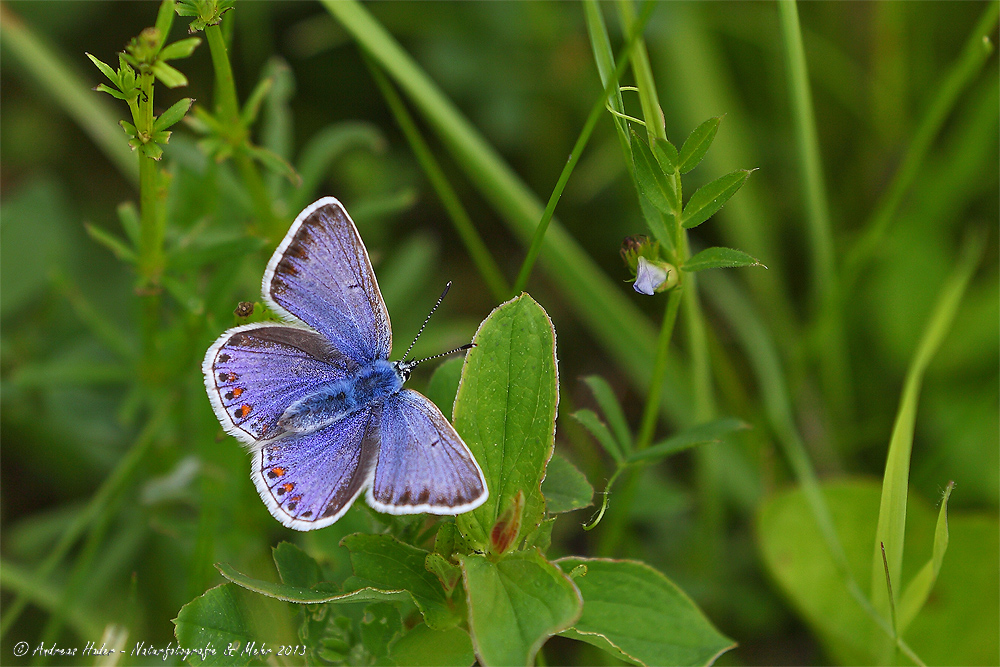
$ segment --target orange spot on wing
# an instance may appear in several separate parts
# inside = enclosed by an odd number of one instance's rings
[[[235,398],[239,398],[243,392],[243,388],[238,388],[238,387],[233,389],[232,393],[234,397]]]
[[[245,404],[238,408],[235,413],[238,418],[244,418],[250,413],[252,409],[250,405]]]

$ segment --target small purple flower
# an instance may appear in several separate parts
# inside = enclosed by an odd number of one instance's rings
[[[645,258],[640,256],[637,261],[637,267],[636,278],[633,286],[636,292],[647,295],[653,295],[667,280],[669,272],[657,263],[652,263]]]

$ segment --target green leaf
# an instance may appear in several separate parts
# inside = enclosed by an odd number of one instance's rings
[[[248,665],[253,658],[236,650],[232,656],[225,655],[226,647],[235,644],[241,647],[255,640],[260,641],[260,636],[256,638],[250,618],[251,613],[238,589],[230,584],[223,584],[209,590],[182,607],[174,620],[176,637],[180,646],[193,650],[212,646],[216,653],[206,655],[204,660],[193,654],[191,660],[192,664],[211,665]]]
[[[677,171],[677,166],[679,159],[677,148],[669,140],[662,138],[656,138],[652,148],[653,153],[665,173],[669,175]]]
[[[263,77],[257,84],[246,101],[240,113],[241,123],[245,128],[251,127],[255,121],[259,112],[261,104],[268,93],[271,89],[274,83],[274,77]]]
[[[590,506],[593,498],[593,489],[582,472],[562,456],[555,453],[547,466],[546,476],[542,483],[542,491],[546,500],[546,508],[549,513],[561,513],[575,510]]]
[[[359,534],[346,536],[341,543],[349,549],[354,573],[345,583],[345,590],[358,590],[366,588],[387,592],[407,591],[423,615],[426,623],[434,629],[445,629],[455,625],[461,620],[454,612],[439,581],[425,566],[428,552],[403,543],[388,535]]]
[[[706,120],[689,135],[682,146],[677,164],[679,171],[683,174],[688,173],[699,164],[713,141],[722,118],[721,116]]]
[[[638,136],[633,129],[633,156],[636,177],[640,191],[657,209],[666,214],[673,214],[676,194],[672,179],[665,174],[648,146]]]
[[[179,40],[163,48],[159,55],[159,59],[164,61],[177,59],[181,59],[189,57],[201,42],[201,38],[197,37],[192,37]]]
[[[163,0],[158,10],[155,26],[160,36],[159,40],[161,46],[168,36],[171,29],[174,17],[175,5],[174,0]]]
[[[690,198],[680,218],[681,224],[684,228],[692,228],[701,224],[717,212],[744,184],[752,171],[748,170],[736,170],[709,183],[698,189]]]
[[[155,143],[149,142],[151,143],[143,143],[139,145],[139,149],[143,155],[154,160],[160,160],[162,157],[163,151],[161,147]]]
[[[425,568],[436,576],[440,582],[447,596],[450,596],[461,577],[461,569],[439,553],[431,553],[426,556],[425,563]]]
[[[709,665],[721,654],[735,647],[735,642],[721,634],[687,595],[662,574],[644,563],[633,561],[568,557],[556,562],[566,573],[584,565],[587,573],[574,579],[584,599],[582,614],[573,628],[560,634],[599,647],[620,658],[639,665]]]
[[[118,259],[134,264],[136,260],[136,256],[135,251],[122,240],[116,236],[90,223],[85,223],[85,227],[88,234],[91,238],[108,248]]]
[[[403,633],[403,627],[399,612],[395,606],[385,602],[379,602],[367,606],[360,624],[360,632],[362,643],[369,653],[377,658],[388,658],[390,643]]]
[[[111,82],[120,87],[120,79],[117,73],[108,65],[91,54],[86,52],[85,54]]]
[[[631,451],[633,444],[632,435],[623,411],[614,391],[603,377],[596,375],[584,377],[584,382],[588,385],[618,443],[623,446],[625,452]]]
[[[359,122],[341,122],[326,127],[311,136],[296,163],[302,179],[302,187],[290,194],[289,205],[290,210],[299,210],[305,207],[322,181],[328,174],[332,163],[348,151],[359,148],[375,152],[384,150],[387,142],[377,127],[369,123]],[[362,219],[354,206],[353,214],[357,219]]]
[[[949,538],[947,511],[948,502],[955,483],[950,481],[945,491],[942,499],[935,530],[932,557],[909,583],[902,595],[898,604],[897,625],[897,631],[903,633],[927,601],[941,568],[944,556],[948,546]]]
[[[157,61],[152,64],[151,70],[156,78],[169,88],[174,88],[188,85],[188,81],[185,75],[171,66],[161,61]]]
[[[116,210],[120,221],[125,232],[133,246],[137,246],[141,241],[141,227],[139,214],[133,202],[126,201],[118,205]]]
[[[469,621],[477,657],[484,667],[495,665],[533,665],[536,653],[548,637],[570,627],[579,617],[582,604],[579,591],[567,576],[535,550],[513,553],[495,563],[482,555],[467,555],[461,561],[468,601]]]
[[[456,524],[472,545],[484,551],[489,547],[489,534],[500,513],[509,506],[519,490],[524,493],[525,503],[521,528],[522,536],[534,529],[544,517],[544,505],[541,484],[546,464],[553,453],[555,420],[558,395],[554,328],[548,315],[529,295],[523,294],[497,307],[482,323],[474,338],[477,347],[468,350],[454,409],[454,424],[483,470],[490,496],[479,508],[457,517]]]
[[[773,496],[761,506],[756,524],[759,548],[766,567],[800,617],[809,625],[832,661],[841,664],[875,664],[886,635],[860,607],[850,593],[824,541],[801,488]],[[1000,568],[996,567],[1000,544],[996,514],[952,512],[949,518],[949,549],[934,586],[933,604],[924,605],[902,637],[926,664],[993,664],[1000,649],[1000,608],[995,604],[1000,591]],[[867,581],[872,573],[872,537],[875,532],[881,493],[878,481],[848,477],[821,486],[854,581]],[[919,571],[921,555],[931,551],[935,533],[935,513],[921,497],[911,493],[907,509],[905,573]],[[882,589],[885,581],[881,563]]]
[[[322,580],[322,572],[319,565],[311,556],[294,544],[287,542],[282,542],[272,549],[272,556],[281,579],[284,584],[303,588],[312,588]]]
[[[687,260],[681,267],[685,272],[694,272],[708,269],[721,268],[732,268],[748,266],[763,266],[757,259],[742,251],[723,247],[712,247],[701,251]]]
[[[452,628],[442,631],[434,630],[421,623],[412,628],[389,647],[389,658],[399,667],[470,667],[476,660],[471,639],[468,633],[460,628]]]
[[[524,549],[536,548],[543,554],[551,547],[552,530],[557,517],[552,517],[545,520],[533,531],[525,537]]]
[[[448,416],[452,415],[455,400],[465,359],[458,357],[454,357],[443,362],[435,369],[424,392],[426,396],[434,402],[444,415]]]
[[[198,267],[228,259],[252,255],[262,249],[267,243],[266,239],[244,235],[234,236],[230,235],[220,236],[201,234],[187,242],[179,243],[168,250],[169,262],[171,269],[177,272],[184,272]]]
[[[608,428],[593,411],[586,409],[582,409],[573,413],[571,416],[587,429],[617,463],[624,461],[624,454],[620,445]]]
[[[298,187],[301,183],[302,179],[291,164],[272,151],[259,146],[247,145],[245,148],[253,158],[269,169],[286,177],[294,186]]]
[[[157,132],[165,130],[180,121],[188,111],[194,102],[193,98],[184,98],[174,104],[169,108],[154,121],[153,127],[153,131]]]
[[[130,97],[102,83],[96,86],[93,90],[100,92],[104,92],[119,100],[127,101]]]
[[[735,418],[724,418],[689,428],[669,438],[646,449],[632,453],[626,459],[628,463],[658,460],[677,453],[694,447],[719,441],[725,436],[736,431],[749,428],[749,425]]]

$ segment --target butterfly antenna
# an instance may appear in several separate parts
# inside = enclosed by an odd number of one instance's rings
[[[477,346],[475,343],[469,343],[447,352],[437,354],[432,356],[409,362],[405,362],[407,368],[411,368],[423,362],[431,360],[473,348]]]
[[[450,289],[452,282],[449,280],[437,301],[427,316],[415,337],[411,343],[403,357],[404,362],[407,357],[422,333],[431,317],[440,305]],[[410,363],[410,365],[415,365],[415,363]]]

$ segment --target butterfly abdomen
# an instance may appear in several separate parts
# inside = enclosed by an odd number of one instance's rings
[[[336,422],[353,413],[381,401],[386,397],[399,391],[404,383],[398,372],[388,361],[379,359],[343,380],[322,385],[314,392],[290,405],[284,412],[278,422],[279,426],[287,431],[300,432],[310,432]]]

